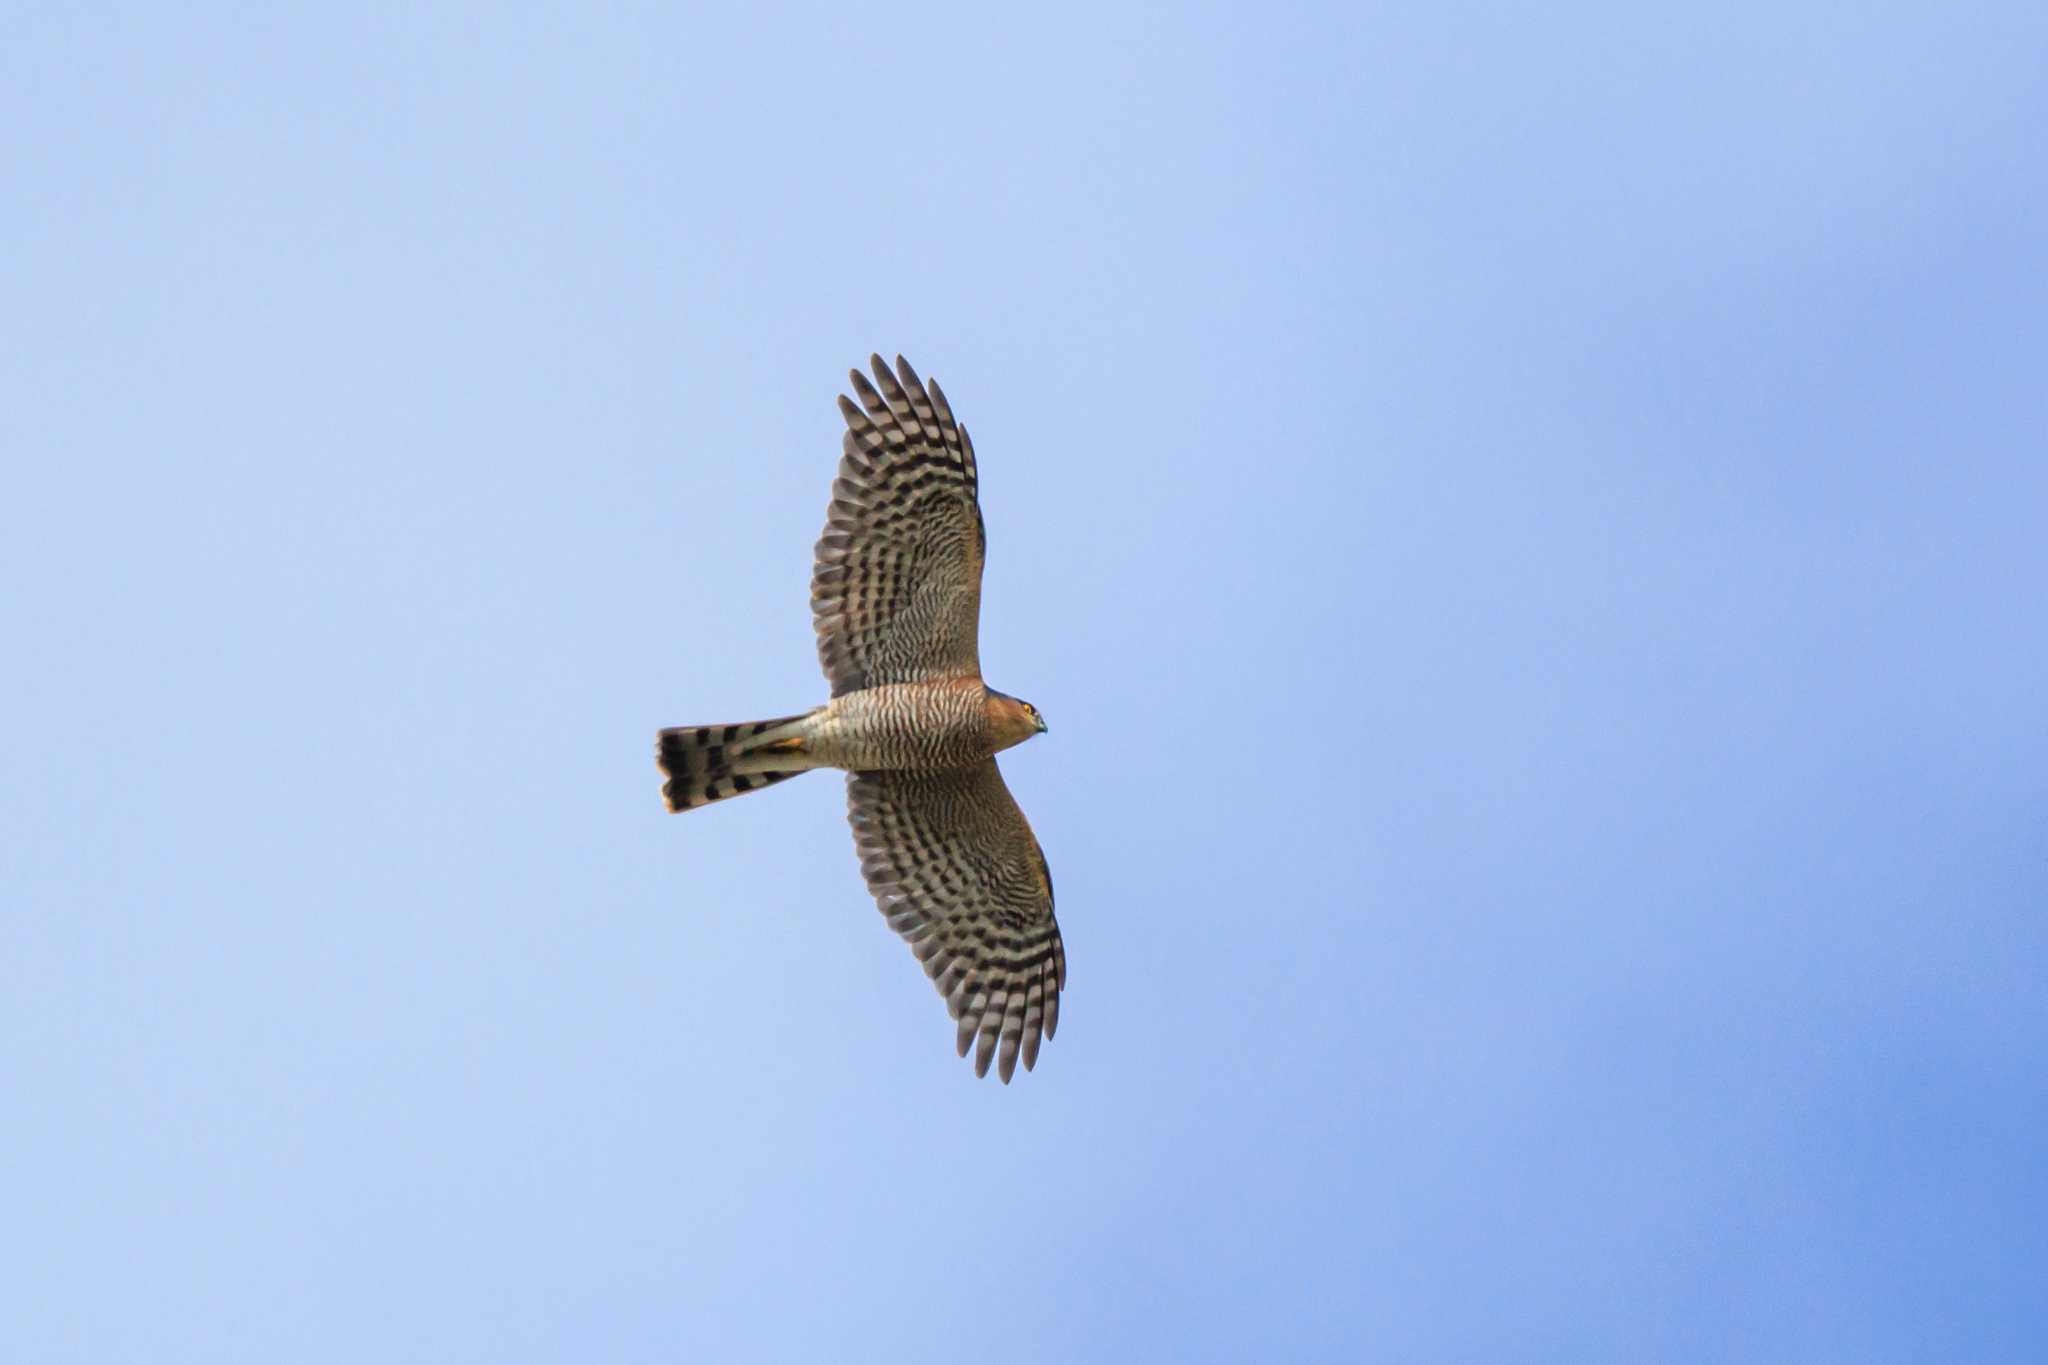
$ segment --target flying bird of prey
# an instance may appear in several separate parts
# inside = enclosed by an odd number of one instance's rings
[[[985,1075],[992,1059],[1006,1084],[1020,1055],[1027,1071],[1056,1027],[1066,967],[1047,861],[992,756],[1048,729],[1034,705],[985,686],[978,661],[978,622],[985,543],[973,446],[936,382],[925,384],[899,355],[894,372],[874,355],[872,384],[856,369],[850,375],[859,402],[838,398],[848,428],[824,530],[815,548],[811,600],[820,657],[832,700],[805,714],[749,723],[663,729],[656,750],[668,808],[680,812],[767,786],[816,767],[847,770],[850,821],[865,880],[887,921],[909,944],[956,1019],[959,1055],[974,1047],[976,1075]]]

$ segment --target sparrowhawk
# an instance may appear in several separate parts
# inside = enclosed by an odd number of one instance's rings
[[[838,398],[847,428],[825,527],[814,552],[811,608],[831,701],[804,714],[748,723],[661,729],[656,753],[670,810],[689,810],[823,767],[846,769],[851,823],[864,877],[889,925],[907,941],[956,1019],[958,1053],[974,1048],[976,1075],[985,1075],[992,1060],[1007,1084],[1019,1058],[1032,1069],[1042,1039],[1054,1035],[1066,968],[1047,861],[1001,775],[992,755],[1047,730],[1035,706],[985,686],[978,659],[978,617],[985,542],[973,446],[936,382],[926,385],[899,355],[894,372],[874,355],[872,385],[858,369],[850,373],[859,402]]]

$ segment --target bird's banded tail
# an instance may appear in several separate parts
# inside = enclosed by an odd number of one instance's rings
[[[749,723],[663,729],[658,733],[657,762],[666,779],[662,792],[670,811],[679,812],[771,785],[816,766],[807,756],[804,733],[809,714]]]

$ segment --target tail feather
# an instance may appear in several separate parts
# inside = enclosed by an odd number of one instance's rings
[[[727,725],[667,728],[658,733],[657,764],[666,777],[662,793],[670,811],[679,812],[771,785],[814,767],[802,752],[803,726],[808,714],[771,720]]]

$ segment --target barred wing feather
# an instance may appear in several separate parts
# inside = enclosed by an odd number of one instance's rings
[[[1065,975],[1064,949],[1054,913],[1050,874],[1032,831],[992,759],[968,769],[849,773],[850,818],[865,878],[890,926],[910,944],[958,1023],[956,1046],[962,1057],[974,1046],[976,1073],[985,1076],[993,1057],[1001,1080],[1009,1082],[1020,1054],[1026,1070],[1034,1066],[1041,1039],[1054,1036]]]
[[[972,445],[935,382],[927,386],[899,355],[894,373],[875,355],[873,385],[856,369],[850,376],[860,404],[841,396],[838,402],[848,427],[826,524],[815,550],[812,601],[820,658],[834,695],[884,684],[979,675],[978,618],[985,537],[977,499],[977,477]]]

